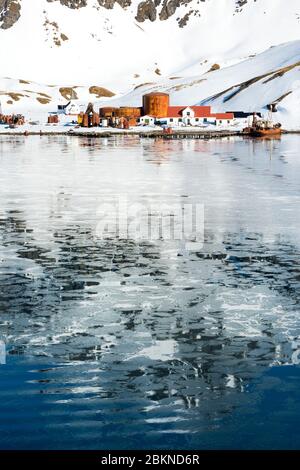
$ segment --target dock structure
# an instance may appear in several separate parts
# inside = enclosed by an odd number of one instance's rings
[[[150,134],[148,133],[141,136],[146,137],[150,138],[153,137],[158,137],[162,138],[166,140],[191,139],[202,139],[204,140],[220,138],[236,136],[244,134],[240,131],[229,131],[225,130],[223,131],[174,131],[170,134],[164,133],[157,135]]]
[[[135,136],[139,136],[140,138],[157,139],[171,140],[186,139],[201,139],[205,140],[237,136],[241,135],[245,135],[242,131],[229,131],[225,130],[221,131],[181,131],[174,131],[169,134],[164,132],[160,130],[156,131],[149,131],[141,132],[143,131],[117,132],[109,132],[109,130],[105,132],[92,132],[86,133],[79,130],[68,133],[68,135],[76,136],[81,137],[91,137],[95,138],[100,137],[112,137],[118,135]]]
[[[100,131],[96,129],[92,131],[86,132],[83,129],[73,130],[60,130],[50,131],[46,130],[38,130],[34,131],[28,130],[23,131],[19,130],[8,130],[5,132],[1,132],[0,135],[19,136],[69,136],[91,138],[108,138],[116,136],[137,136],[141,138],[154,139],[174,140],[183,139],[201,139],[205,140],[247,135],[247,133],[239,131],[219,130],[221,131],[201,131],[197,130],[193,131],[185,131],[181,130],[170,133],[166,133],[161,130],[153,130],[149,131],[135,130],[130,131],[122,130],[116,130],[110,131],[109,129]]]

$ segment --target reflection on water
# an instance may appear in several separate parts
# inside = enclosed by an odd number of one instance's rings
[[[0,424],[2,448],[297,448],[300,444],[298,425],[300,406],[298,397],[300,346],[299,291],[300,284],[299,193],[300,162],[297,152],[299,136],[285,136],[279,141],[258,141],[235,139],[216,141],[184,141],[143,140],[133,137],[108,139],[40,138],[7,137],[0,140],[0,338],[5,340],[8,352],[7,365],[0,366]],[[186,252],[174,243],[161,240],[155,242],[111,239],[101,240],[95,236],[97,209],[103,199],[116,194],[126,195],[133,204],[154,196],[162,202],[197,200],[205,205],[205,242],[202,251]]]

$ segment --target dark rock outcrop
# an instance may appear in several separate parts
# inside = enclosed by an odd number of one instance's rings
[[[137,15],[136,14],[136,19],[138,22],[142,22],[148,19],[149,20],[153,22],[156,20],[157,15],[156,6],[153,0],[146,0],[141,2],[138,6]]]
[[[142,0],[138,5],[135,19],[139,22],[143,22],[147,20],[152,22],[157,21],[164,21],[166,20],[175,14],[179,7],[188,5],[193,0]],[[21,15],[21,10],[22,0],[0,0],[0,28],[7,29],[11,27],[17,22]],[[88,0],[47,0],[49,3],[60,2],[60,4],[72,9],[80,9],[86,7],[88,3]],[[132,4],[132,0],[97,0],[100,7],[108,9],[113,9],[116,3],[125,9]],[[184,27],[192,14],[200,16],[200,12],[197,6],[195,9],[180,15],[180,17],[176,19],[180,28]],[[248,2],[248,0],[235,0],[236,12],[240,12]],[[205,3],[206,0],[198,0],[198,3]],[[219,3],[215,0],[216,4]]]
[[[46,0],[50,3],[51,3],[55,1],[60,1],[61,4],[68,7],[72,9],[76,9],[81,8],[87,6],[87,0]]]
[[[185,5],[191,2],[193,0],[164,0],[163,3],[162,8],[159,15],[160,20],[166,20],[173,15],[176,11],[181,5]]]
[[[17,22],[20,17],[20,12],[21,8],[19,0],[0,0],[0,27],[3,29],[7,29],[11,27]]]
[[[99,5],[107,9],[112,9],[117,2],[121,7],[125,8],[130,5],[131,5],[131,0],[98,0]],[[78,9],[87,6],[87,0],[48,0],[48,2],[60,1],[61,4],[68,7],[72,9]]]
[[[120,5],[122,8],[126,8],[126,7],[131,5],[131,0],[98,0],[99,5],[102,6],[107,9],[113,9],[113,8],[116,3]]]

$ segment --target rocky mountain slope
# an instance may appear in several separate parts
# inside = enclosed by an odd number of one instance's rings
[[[154,21],[158,20],[162,21],[166,20],[176,13],[181,7],[193,3],[192,0],[146,0],[140,1],[136,4],[131,0],[96,0],[99,6],[109,10],[113,9],[116,4],[125,9],[133,4],[135,8],[135,19],[139,22],[143,22],[147,20]],[[4,30],[13,26],[19,19],[21,15],[21,7],[25,0],[0,0],[1,26]],[[80,9],[88,6],[88,0],[47,0],[49,3],[56,2],[71,9]],[[184,27],[187,23],[190,16],[192,15],[196,16],[199,12],[199,9],[190,5],[189,10],[183,15],[179,13],[178,23],[180,27]],[[234,0],[235,4],[236,12],[242,11],[242,9],[248,2],[248,0]],[[196,3],[204,2],[207,0],[201,0]]]
[[[300,129],[300,39],[272,47],[260,54],[254,55],[231,66],[209,71],[200,75],[191,77],[162,79],[158,82],[137,87],[128,93],[119,97],[111,97],[110,105],[123,106],[129,103],[137,106],[142,102],[142,95],[149,92],[162,91],[170,94],[172,103],[176,105],[189,104],[211,105],[216,111],[259,111],[266,115],[270,104],[276,104],[277,110],[276,119],[280,120],[287,129]]]
[[[3,52],[1,56],[1,75],[10,77],[69,86],[98,84],[116,92],[128,91],[131,87],[163,77],[202,73],[216,64],[222,66],[236,62],[253,54],[259,53],[271,46],[300,38],[300,0],[209,0],[0,0],[0,47]]]

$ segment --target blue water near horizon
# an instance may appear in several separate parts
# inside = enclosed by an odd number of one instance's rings
[[[300,246],[299,135],[268,141],[233,138],[207,142],[195,140],[173,141],[118,137],[107,139],[75,139],[71,137],[2,137],[0,141],[0,340],[5,342],[7,351],[6,364],[0,364],[0,449],[299,449],[300,445],[300,324],[299,307],[300,275],[299,262]],[[161,203],[199,202],[205,206],[204,246],[185,252],[180,243],[166,240],[100,239],[96,231],[101,203],[117,195],[126,195],[130,204],[140,204],[153,198]]]

